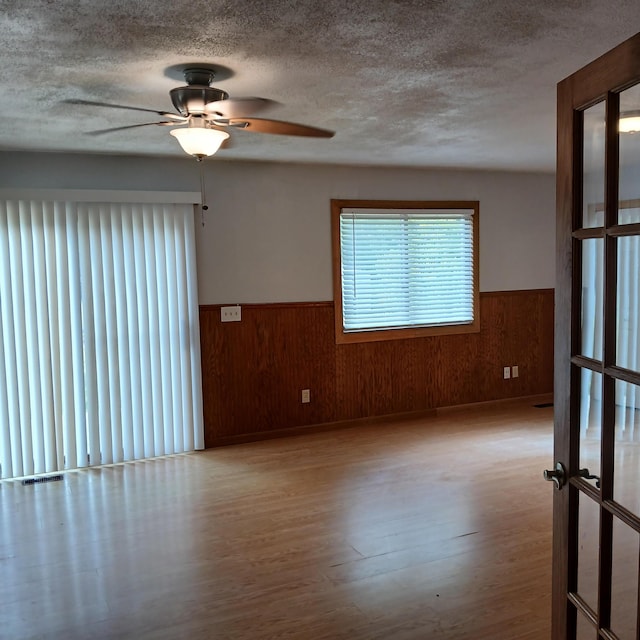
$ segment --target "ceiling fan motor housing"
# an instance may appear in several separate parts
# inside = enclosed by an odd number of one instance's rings
[[[184,74],[187,85],[170,90],[170,97],[175,108],[184,116],[203,114],[207,112],[206,105],[215,102],[228,99],[230,94],[222,90],[209,85],[213,81],[214,75],[213,70],[194,68],[192,69],[185,69]]]

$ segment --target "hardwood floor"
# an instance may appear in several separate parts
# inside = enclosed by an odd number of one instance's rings
[[[534,408],[529,400],[445,411],[431,418],[397,420],[65,474],[64,481],[25,486],[17,481],[0,481],[0,637],[13,640],[43,638],[209,638],[219,640],[305,639],[362,639],[539,640],[550,636],[551,484],[542,481],[542,469],[552,467],[552,408]]]

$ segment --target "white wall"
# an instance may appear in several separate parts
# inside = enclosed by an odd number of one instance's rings
[[[335,166],[228,162],[210,159],[204,163],[208,206],[205,226],[196,225],[200,304],[321,301],[332,300],[330,217],[330,198],[438,200],[480,200],[480,287],[483,292],[554,287],[555,217],[555,176],[551,174],[339,167]],[[141,158],[86,155],[39,154],[0,152],[0,188],[68,188],[72,189],[199,190],[199,166],[190,159]]]

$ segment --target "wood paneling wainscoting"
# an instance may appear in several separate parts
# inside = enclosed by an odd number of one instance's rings
[[[342,345],[335,344],[333,302],[242,305],[242,322],[220,322],[220,305],[200,306],[205,432],[206,447],[269,437],[287,430],[380,416],[425,411],[447,406],[550,393],[553,388],[553,324],[554,290],[546,289],[480,293],[481,333]],[[519,378],[503,380],[503,366],[519,366]],[[301,404],[301,389],[311,389],[311,403]]]

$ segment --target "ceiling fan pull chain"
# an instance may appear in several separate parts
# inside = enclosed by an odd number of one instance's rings
[[[198,161],[200,166],[200,179],[201,201],[201,223],[204,228],[205,222],[204,212],[208,210],[208,206],[206,203],[206,193],[205,188],[204,173],[202,159],[198,157]]]

